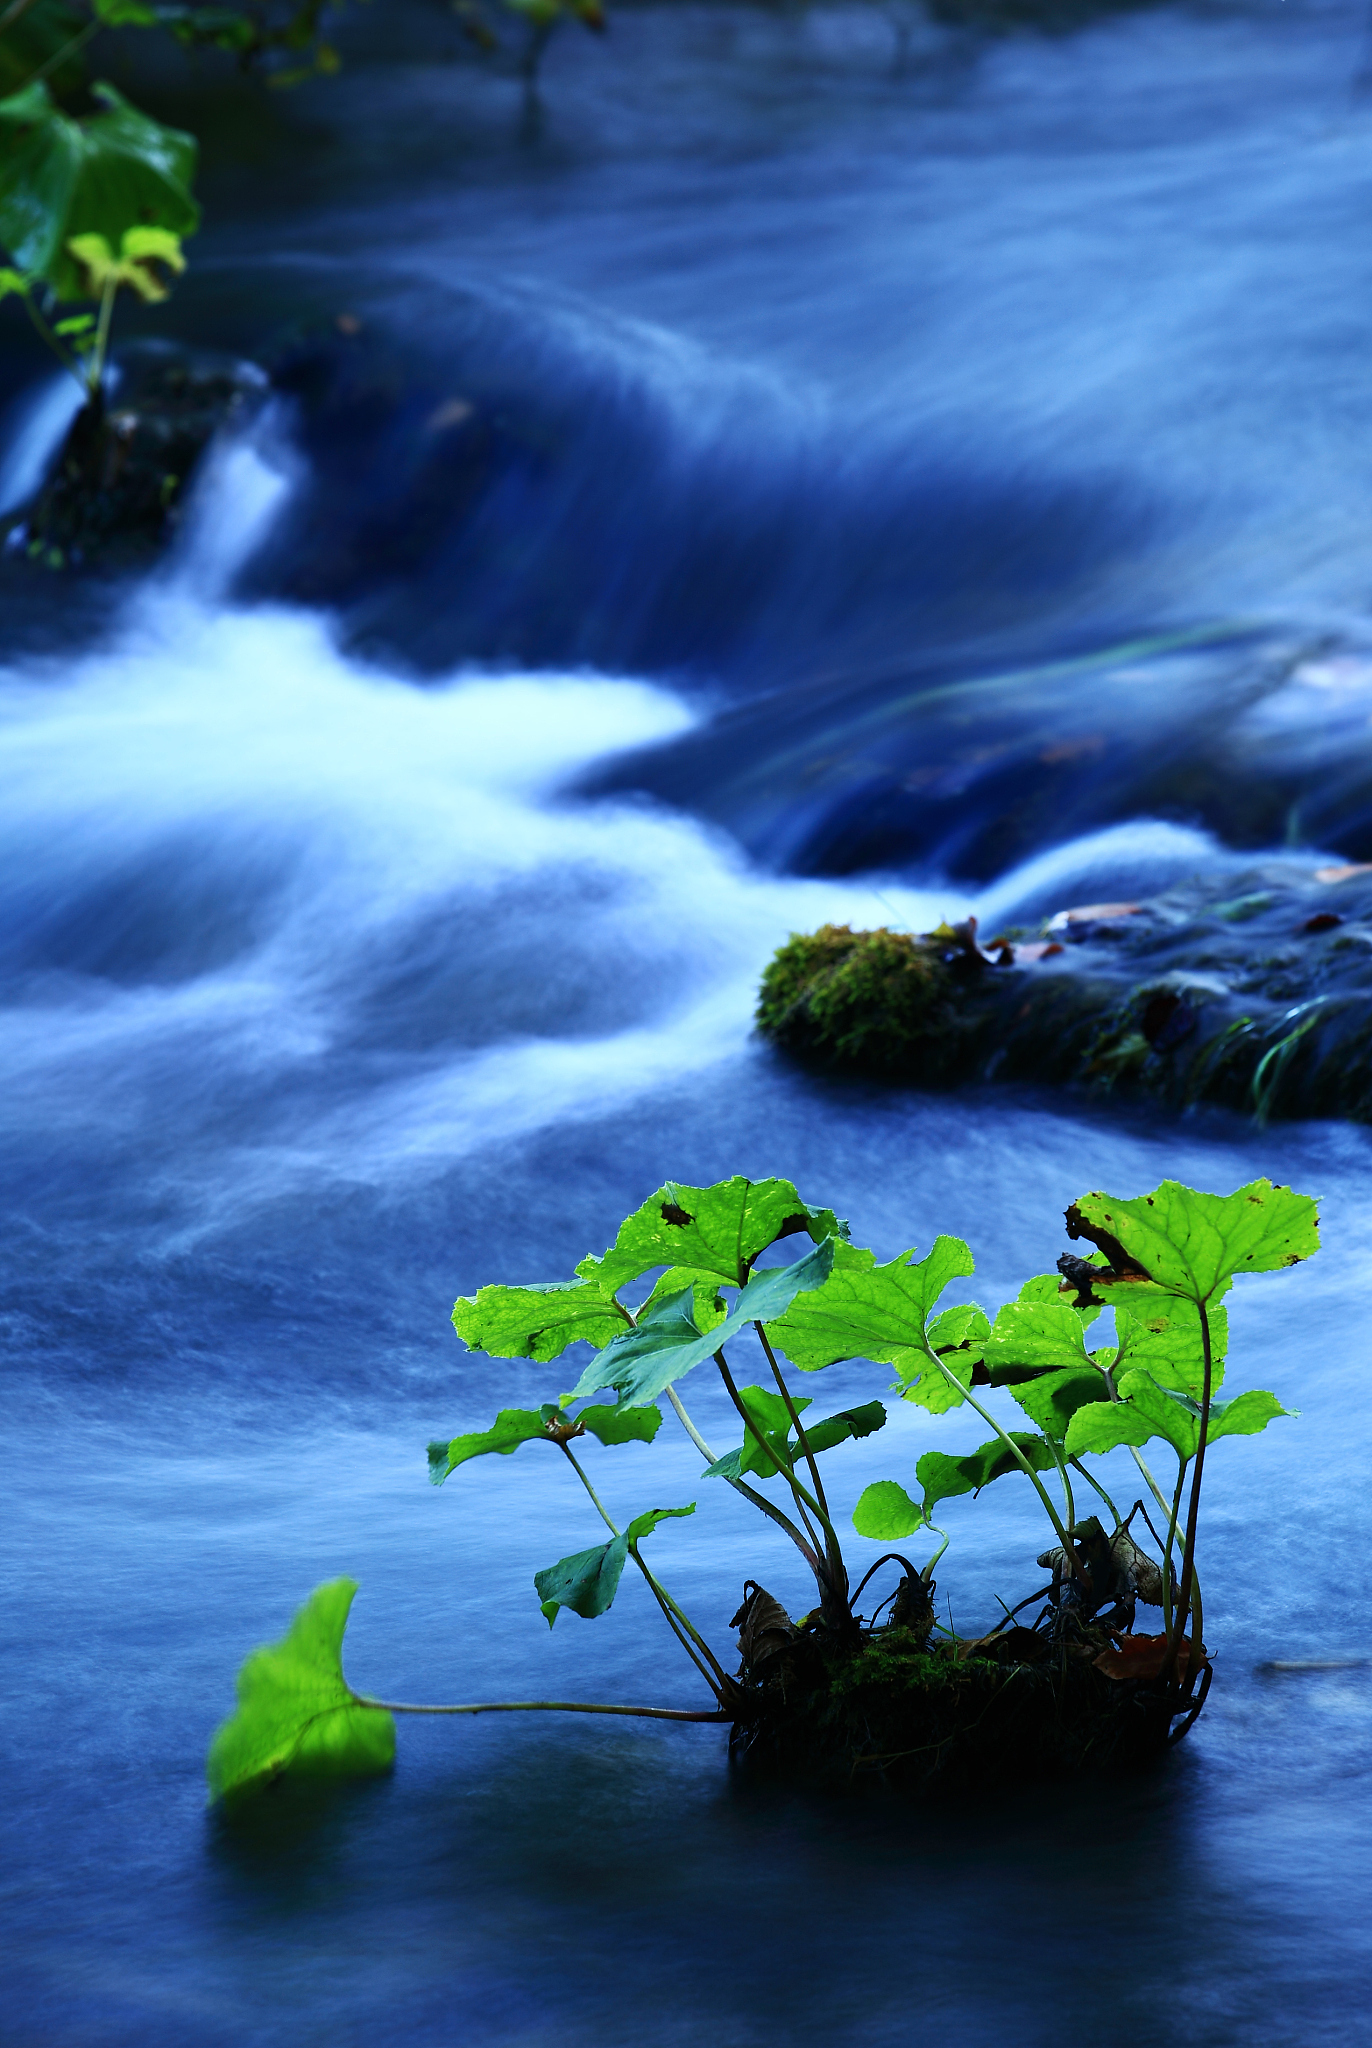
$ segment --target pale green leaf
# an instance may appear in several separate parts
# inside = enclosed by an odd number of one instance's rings
[[[1199,1399],[1204,1391],[1204,1367],[1199,1304],[1176,1297],[1159,1297],[1151,1305],[1115,1306],[1115,1318],[1119,1346],[1116,1363],[1117,1374],[1130,1369],[1145,1369],[1159,1385]],[[1212,1394],[1223,1382],[1228,1341],[1227,1311],[1221,1304],[1206,1307],[1212,1351]]]
[[[651,1401],[667,1387],[713,1355],[715,1351],[754,1321],[769,1324],[783,1313],[803,1290],[820,1288],[829,1275],[833,1257],[834,1239],[826,1239],[793,1264],[768,1268],[754,1275],[742,1290],[730,1314],[712,1330],[701,1334],[692,1318],[690,1289],[663,1302],[632,1330],[615,1339],[584,1371],[571,1398],[583,1398],[603,1386],[616,1387],[624,1403]]]
[[[911,1398],[922,1399],[915,1387],[929,1373],[936,1388],[948,1384],[931,1358],[925,1322],[949,1281],[972,1274],[974,1264],[967,1246],[959,1239],[941,1235],[922,1262],[910,1250],[884,1265],[876,1265],[869,1254],[835,1258],[833,1271],[825,1287],[797,1301],[768,1333],[798,1368],[811,1372],[852,1356],[892,1365],[911,1386]],[[963,1354],[966,1385],[975,1360],[971,1350]],[[949,1387],[943,1405],[956,1405],[962,1395]]]
[[[600,1348],[632,1325],[630,1315],[602,1287],[591,1281],[580,1280],[525,1287],[490,1285],[481,1288],[475,1297],[458,1299],[451,1317],[460,1337],[472,1348],[500,1358],[528,1358],[546,1362],[560,1355],[573,1342],[586,1341]]]
[[[1110,1402],[1103,1373],[1089,1365],[1046,1373],[1009,1388],[1012,1396],[1028,1417],[1050,1439],[1062,1443],[1074,1414],[1089,1404]]]
[[[574,1418],[557,1404],[545,1404],[538,1410],[502,1410],[490,1430],[466,1434],[447,1442],[433,1441],[428,1448],[431,1481],[439,1485],[461,1465],[475,1457],[489,1454],[510,1455],[525,1442],[540,1440],[556,1445],[588,1432],[608,1446],[633,1441],[651,1442],[661,1425],[661,1412],[654,1406],[602,1405],[584,1409]]]
[[[706,1188],[668,1181],[620,1226],[614,1245],[600,1258],[586,1258],[576,1270],[611,1293],[639,1275],[664,1266],[742,1287],[759,1252],[784,1236],[805,1232],[818,1244],[828,1237],[846,1238],[848,1228],[828,1209],[814,1209],[802,1201],[791,1182],[774,1178],[756,1182],[739,1175]]]
[[[1264,1390],[1249,1390],[1224,1403],[1212,1403],[1207,1431],[1207,1443],[1225,1436],[1257,1434],[1264,1430],[1269,1422],[1280,1417],[1294,1419],[1299,1412],[1286,1410],[1272,1393]]]
[[[858,1534],[875,1541],[888,1542],[902,1539],[914,1533],[927,1519],[924,1510],[916,1504],[898,1483],[891,1481],[873,1482],[864,1489],[853,1511],[852,1522]]]
[[[211,1796],[217,1799],[243,1793],[287,1771],[303,1774],[343,1776],[386,1771],[394,1761],[394,1721],[389,1711],[361,1702],[344,1679],[341,1660],[342,1641],[357,1584],[343,1577],[318,1588],[297,1613],[284,1640],[252,1652],[239,1671],[236,1712],[216,1730],[206,1763]]]
[[[1238,1273],[1276,1270],[1310,1257],[1319,1245],[1316,1201],[1262,1178],[1226,1196],[1195,1191],[1173,1181],[1164,1181],[1152,1194],[1123,1201],[1099,1192],[1085,1196],[1067,1211],[1069,1234],[1088,1237],[1118,1267],[1115,1245],[1158,1287],[1193,1301],[1209,1301]]]
[[[1088,1368],[1089,1362],[1084,1343],[1084,1323],[1079,1311],[1058,1299],[1017,1302],[1001,1307],[983,1347],[983,1359],[993,1381],[1001,1374],[1016,1369],[1051,1371]]]
[[[654,1405],[630,1405],[622,1403],[616,1406],[601,1405],[583,1408],[574,1420],[607,1447],[632,1442],[652,1442],[661,1426],[662,1412]]]
[[[1074,1307],[1084,1326],[1088,1327],[1102,1312],[1100,1306],[1077,1307],[1071,1299],[1063,1295],[1063,1282],[1059,1273],[1036,1275],[1023,1284],[1019,1290],[1017,1298],[1020,1303],[1035,1303],[1067,1300],[1068,1304]]]
[[[715,1327],[724,1319],[727,1309],[720,1292],[722,1283],[719,1276],[684,1267],[676,1267],[662,1273],[639,1312],[640,1316],[648,1314],[666,1300],[687,1289],[692,1292],[692,1315],[697,1328],[704,1333]]]

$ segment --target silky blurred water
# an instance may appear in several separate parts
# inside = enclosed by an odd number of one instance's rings
[[[1086,1097],[884,1091],[803,1076],[750,1035],[756,976],[780,938],[824,920],[915,925],[1145,888],[1235,856],[1199,824],[1137,816],[972,887],[925,868],[805,880],[759,863],[697,803],[572,793],[622,751],[687,742],[725,704],[837,663],[858,676],[981,636],[1038,656],[1119,627],[1251,612],[1271,628],[1360,632],[1367,580],[1363,23],[1333,8],[1146,13],[1065,41],[921,42],[895,78],[881,16],[624,15],[607,49],[555,44],[542,134],[512,137],[506,87],[377,60],[286,121],[261,294],[309,248],[328,304],[406,311],[402,342],[581,419],[464,526],[390,564],[363,608],[326,584],[322,535],[373,517],[361,443],[312,447],[288,404],[211,467],[178,555],[60,653],[13,654],[0,677],[0,1017],[7,1383],[2,2041],[18,2044],[753,2043],[1345,2043],[1368,2038],[1372,1706],[1364,1311],[1372,1249],[1372,1152],[1361,1128],[1162,1118]],[[991,1308],[1062,1250],[1061,1209],[1089,1186],[1133,1194],[1167,1175],[1222,1190],[1262,1172],[1320,1196],[1326,1248],[1310,1266],[1235,1289],[1230,1387],[1273,1386],[1301,1418],[1217,1448],[1207,1480],[1206,1619],[1218,1677],[1202,1723],[1162,1771],[1135,1784],[909,1804],[791,1794],[738,1781],[716,1728],[529,1721],[404,1723],[393,1777],[331,1793],[285,1793],[232,1823],[206,1809],[202,1757],[240,1662],[322,1578],[357,1577],[349,1676],[389,1698],[576,1697],[706,1704],[635,1586],[595,1625],[540,1617],[532,1572],[596,1538],[588,1502],[534,1447],[427,1486],[424,1444],[558,1392],[561,1372],[464,1355],[447,1321],[456,1293],[568,1274],[661,1179],[785,1174],[886,1256],[946,1230],[968,1237]],[[807,1606],[795,1553],[710,1484],[676,1425],[599,1463],[611,1509],[699,1501],[654,1538],[658,1570],[720,1649],[745,1576]],[[1031,1589],[1044,1532],[1014,1480],[950,1507],[939,1594],[962,1629]],[[838,1508],[933,1444],[970,1449],[982,1425],[898,1409],[883,1433],[833,1455]],[[36,378],[14,402],[7,488],[59,429],[58,403]],[[202,272],[241,281],[249,172]],[[838,1408],[885,1377],[843,1365],[814,1391]],[[706,1436],[732,1437],[708,1384],[689,1397]],[[1355,1660],[1327,1675],[1263,1676],[1269,1660]]]

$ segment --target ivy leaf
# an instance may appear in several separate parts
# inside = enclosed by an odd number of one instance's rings
[[[721,1283],[717,1275],[703,1274],[686,1266],[668,1269],[659,1279],[639,1312],[640,1318],[671,1297],[689,1288],[692,1293],[692,1315],[697,1328],[704,1333],[717,1326],[724,1318],[727,1311],[720,1292]]]
[[[803,1203],[791,1182],[774,1178],[756,1182],[739,1175],[706,1188],[668,1181],[621,1225],[614,1244],[601,1258],[590,1257],[579,1263],[578,1274],[596,1280],[608,1293],[655,1267],[666,1266],[742,1287],[758,1254],[780,1238],[804,1231],[818,1244],[828,1237],[847,1238],[849,1228],[828,1209],[814,1209]]]
[[[1098,1192],[1083,1197],[1067,1211],[1068,1235],[1087,1238],[1109,1257],[1116,1282],[1126,1288],[1130,1270],[1172,1295],[1204,1303],[1221,1293],[1237,1273],[1276,1270],[1306,1259],[1319,1249],[1317,1205],[1313,1199],[1261,1178],[1226,1196],[1200,1192],[1166,1180],[1152,1194],[1123,1201]]]
[[[927,1518],[938,1501],[968,1493],[976,1493],[996,1479],[1023,1470],[1006,1444],[998,1437],[960,1458],[932,1450],[919,1458],[915,1473],[923,1489],[923,1508]],[[1012,1439],[1035,1472],[1056,1469],[1052,1450],[1040,1435],[1012,1432]]]
[[[829,1238],[790,1265],[769,1268],[753,1276],[740,1293],[732,1311],[714,1329],[701,1334],[690,1314],[691,1289],[665,1300],[633,1329],[616,1339],[587,1366],[570,1398],[583,1398],[603,1385],[617,1388],[623,1402],[635,1404],[651,1400],[673,1382],[709,1358],[728,1340],[754,1321],[768,1324],[781,1315],[804,1290],[820,1288],[831,1272],[834,1240]]]
[[[1037,1303],[1059,1301],[1063,1300],[1063,1282],[1060,1274],[1053,1273],[1035,1276],[1023,1284],[1018,1293],[1017,1300],[1021,1303]],[[1103,1311],[1100,1305],[1078,1306],[1074,1303],[1069,1303],[1081,1320],[1083,1327],[1089,1327]]]
[[[662,1422],[661,1412],[656,1406],[619,1404],[615,1406],[602,1405],[582,1409],[575,1419],[604,1445],[611,1446],[638,1441],[648,1443],[653,1441]]]
[[[471,1348],[499,1358],[526,1358],[546,1362],[558,1356],[573,1342],[586,1341],[601,1348],[632,1324],[628,1312],[597,1283],[578,1280],[525,1287],[490,1285],[481,1288],[475,1297],[458,1299],[451,1316],[459,1336]]]
[[[0,102],[0,239],[19,270],[46,281],[62,299],[80,298],[87,287],[69,246],[73,238],[99,235],[110,250],[121,247],[126,230],[157,229],[178,240],[196,230],[200,213],[190,191],[198,154],[195,138],[143,116],[106,82],[91,87],[101,112],[80,122],[57,110],[46,84],[39,81]]]
[[[991,1325],[984,1311],[976,1304],[960,1304],[938,1313],[927,1325],[926,1336],[930,1350],[945,1356],[954,1351],[964,1352],[972,1365],[983,1362],[986,1340],[990,1336]]]
[[[802,1298],[768,1333],[798,1368],[811,1372],[852,1356],[895,1366],[905,1384],[904,1395],[935,1412],[958,1405],[963,1395],[949,1383],[931,1354],[925,1322],[950,1280],[971,1275],[974,1266],[968,1246],[958,1239],[941,1235],[925,1258],[916,1264],[913,1250],[899,1255],[886,1265],[877,1265],[869,1252],[835,1256],[833,1271],[825,1287]],[[969,1384],[975,1359],[971,1349],[948,1361],[963,1385]]]
[[[1077,1412],[1070,1423],[1066,1441],[1067,1454],[1102,1453],[1125,1443],[1142,1444],[1157,1436],[1168,1442],[1181,1458],[1192,1459],[1198,1449],[1201,1407],[1194,1399],[1159,1386],[1148,1373],[1140,1369],[1124,1374],[1119,1381],[1120,1402]],[[1226,1403],[1212,1402],[1207,1437],[1208,1443],[1227,1435],[1258,1434],[1275,1417],[1291,1415],[1270,1392],[1252,1390]]]
[[[1199,1399],[1204,1388],[1204,1359],[1198,1304],[1173,1297],[1160,1299],[1152,1306],[1116,1306],[1115,1315],[1119,1346],[1116,1363],[1116,1373],[1135,1368],[1146,1370],[1159,1385]],[[1227,1310],[1220,1304],[1207,1306],[1212,1352],[1212,1393],[1223,1383],[1228,1339]]]
[[[470,1459],[487,1454],[510,1455],[521,1445],[536,1438],[546,1438],[546,1422],[541,1410],[508,1409],[500,1412],[489,1430],[457,1436],[448,1443],[436,1441],[427,1446],[431,1481],[439,1485],[455,1470]]]
[[[448,1442],[434,1441],[427,1446],[431,1481],[437,1485],[468,1460],[486,1454],[510,1455],[525,1442],[541,1440],[556,1444],[589,1432],[607,1446],[633,1441],[651,1442],[662,1424],[661,1412],[654,1406],[605,1405],[586,1408],[573,1419],[558,1404],[546,1404],[538,1410],[503,1410],[490,1430],[462,1435]]]
[[[1011,1387],[1012,1396],[1028,1417],[1046,1436],[1059,1443],[1065,1438],[1072,1418],[1080,1409],[1093,1403],[1109,1403],[1109,1395],[1102,1372],[1089,1365],[1082,1369],[1069,1369],[1044,1374]]]
[[[706,1468],[706,1475],[737,1479],[750,1472],[765,1478],[775,1476],[779,1469],[792,1467],[805,1455],[799,1441],[792,1438],[790,1416],[781,1397],[759,1387],[739,1389],[744,1407],[765,1437],[766,1450],[750,1432],[743,1444]],[[869,1435],[884,1426],[887,1419],[882,1403],[875,1401],[803,1426],[806,1442],[816,1457],[843,1442]],[[793,1404],[797,1413],[812,1404],[809,1397],[795,1397]]]
[[[1089,1361],[1084,1342],[1084,1327],[1081,1313],[1058,1299],[1010,1303],[999,1310],[983,1350],[983,1359],[994,1383],[999,1375],[1017,1369],[1052,1371],[1089,1369]]]
[[[256,1650],[245,1660],[237,1680],[237,1711],[216,1730],[207,1758],[207,1774],[212,1798],[220,1799],[247,1792],[287,1770],[318,1775],[364,1775],[388,1770],[395,1756],[394,1722],[390,1712],[360,1700],[346,1683],[341,1664],[342,1641],[357,1583],[342,1578],[318,1587],[298,1611],[284,1640]]]
[[[852,1515],[853,1525],[859,1534],[872,1540],[885,1542],[899,1540],[913,1534],[927,1519],[924,1509],[913,1501],[903,1487],[892,1481],[879,1481],[867,1486],[859,1498]]]
[[[682,1508],[650,1510],[634,1519],[625,1530],[608,1542],[561,1559],[555,1565],[537,1573],[534,1582],[540,1598],[541,1610],[552,1628],[562,1607],[588,1619],[595,1618],[607,1611],[615,1597],[630,1548],[652,1532],[663,1519],[684,1517],[695,1513],[695,1503]]]
[[[859,1407],[839,1412],[813,1424],[804,1424],[804,1433],[811,1451],[817,1455],[847,1441],[861,1439],[884,1427],[887,1419],[886,1410],[881,1402],[874,1400]]]

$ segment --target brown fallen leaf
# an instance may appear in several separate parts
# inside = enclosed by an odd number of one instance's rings
[[[1119,1646],[1103,1652],[1092,1661],[1106,1676],[1116,1680],[1147,1680],[1157,1678],[1162,1672],[1168,1653],[1167,1635],[1143,1636],[1125,1634],[1119,1640]],[[1178,1678],[1184,1679],[1189,1665],[1192,1645],[1189,1638],[1183,1638],[1178,1654],[1177,1665]],[[1200,1657],[1205,1660],[1207,1653],[1203,1643],[1200,1647]]]
[[[1065,948],[1057,941],[1039,941],[1013,944],[1012,959],[1015,964],[1030,963],[1062,954]]]
[[[1056,913],[1048,922],[1047,931],[1062,930],[1075,923],[1091,922],[1128,916],[1137,913],[1141,907],[1137,902],[1111,902],[1074,907]]]
[[[1315,871],[1315,881],[1324,884],[1335,884],[1357,876],[1372,873],[1372,863],[1351,863],[1339,865],[1323,867]]]

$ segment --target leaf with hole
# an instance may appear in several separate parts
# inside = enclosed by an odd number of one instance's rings
[[[826,1239],[797,1261],[754,1274],[723,1321],[705,1334],[699,1331],[691,1315],[692,1292],[688,1289],[660,1303],[636,1328],[615,1339],[584,1371],[571,1398],[583,1398],[602,1387],[615,1387],[624,1402],[636,1404],[654,1399],[675,1381],[712,1356],[716,1350],[755,1321],[767,1324],[784,1312],[802,1291],[822,1287],[832,1266],[834,1239]]]
[[[739,1175],[708,1187],[668,1181],[620,1226],[614,1245],[602,1256],[582,1259],[577,1272],[611,1292],[656,1267],[679,1268],[682,1276],[711,1277],[732,1286],[743,1286],[758,1255],[781,1237],[806,1233],[818,1244],[828,1237],[845,1238],[848,1228],[828,1209],[813,1209],[802,1201],[791,1182],[774,1178],[756,1182]]]
[[[1120,1292],[1127,1293],[1131,1269],[1169,1294],[1206,1302],[1223,1293],[1235,1274],[1278,1270],[1310,1257],[1319,1246],[1317,1203],[1287,1188],[1261,1178],[1226,1196],[1200,1192],[1166,1180],[1152,1194],[1125,1200],[1098,1193],[1084,1196],[1067,1210],[1068,1236],[1089,1238],[1110,1260]]]
[[[480,1288],[474,1297],[458,1299],[451,1316],[459,1337],[471,1348],[494,1357],[548,1361],[560,1355],[570,1344],[584,1340],[600,1348],[632,1326],[630,1314],[597,1283],[580,1280],[525,1287],[490,1285]]]

